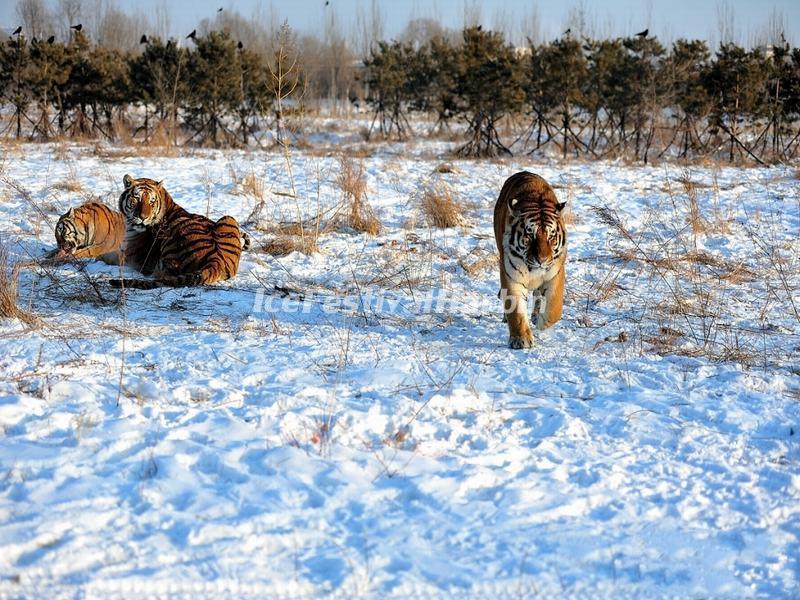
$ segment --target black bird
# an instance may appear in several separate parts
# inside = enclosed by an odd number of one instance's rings
[[[148,42],[148,40],[146,34],[143,34],[140,39],[139,44],[147,44]]]
[[[325,5],[325,6],[329,6],[329,0],[326,0]]]
[[[782,32],[781,31],[780,36],[781,43],[786,44],[786,39],[784,35],[784,32]]]
[[[166,48],[169,49],[174,45],[173,40],[171,39],[167,41]]]
[[[649,32],[649,28],[635,34],[635,36],[643,38],[646,38]]]
[[[69,27],[77,32],[80,32],[82,29],[82,24],[79,23],[79,24],[71,26]]]
[[[221,6],[217,11],[218,13],[223,11],[223,9]]]
[[[482,25],[479,24],[477,27],[477,31],[482,31]]]
[[[22,31],[22,27],[20,26],[16,28],[12,34],[13,35],[19,35],[21,32]]]
[[[187,35],[185,39],[189,39],[196,40],[196,29],[191,32],[191,33]]]
[[[244,48],[243,43],[240,41],[238,41],[237,46],[238,49],[241,50]]]
[[[571,28],[567,28],[563,33],[562,35],[565,36],[569,36],[571,33]]]
[[[52,35],[47,39],[47,43],[49,44],[53,44],[55,40],[55,36],[53,35]]]

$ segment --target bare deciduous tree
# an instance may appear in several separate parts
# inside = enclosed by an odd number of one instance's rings
[[[130,15],[116,8],[112,7],[106,11],[100,23],[96,38],[98,44],[125,52],[130,52],[138,50],[140,37],[148,28],[148,22],[145,16],[140,13]]]
[[[81,17],[83,13],[83,4],[82,0],[58,0],[57,18],[59,34],[62,40],[69,40],[70,36],[70,27],[75,24],[81,21]]]
[[[52,20],[51,16],[42,0],[18,0],[16,7],[16,13],[22,24],[25,34],[30,38],[38,38],[47,37],[52,30]]]
[[[357,8],[356,17],[356,25],[353,36],[353,45],[359,57],[367,57],[377,41],[384,40],[384,24],[383,15],[378,5],[376,0],[372,0],[368,15],[359,4]]]

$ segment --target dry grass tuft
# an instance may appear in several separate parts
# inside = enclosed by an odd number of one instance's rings
[[[171,127],[164,123],[159,123],[154,129],[145,147],[151,146],[152,147],[159,148],[162,153],[168,156],[170,151],[174,152],[176,147],[175,138],[175,133]]]
[[[262,201],[264,198],[265,191],[263,178],[257,176],[254,171],[251,171],[242,178],[241,187],[242,191],[247,195],[251,196],[257,200]]]
[[[344,213],[341,217],[343,224],[359,232],[364,232],[370,235],[379,235],[381,228],[381,224],[369,205],[366,199],[367,184],[363,161],[356,162],[349,157],[343,155],[339,160],[339,173],[337,177],[337,183],[343,193],[345,206]]]
[[[420,203],[421,209],[429,226],[441,228],[447,228],[456,227],[465,224],[466,220],[463,213],[463,207],[455,200],[449,187],[446,183],[441,181],[428,187],[423,191]]]
[[[71,193],[79,193],[83,191],[83,186],[78,178],[74,164],[69,164],[69,172],[66,179],[53,185],[53,189]]]
[[[281,236],[296,236],[305,237],[311,235],[317,237],[335,230],[329,221],[323,222],[326,216],[326,212],[321,212],[313,217],[300,221],[281,222],[263,230],[267,233],[272,233]]]
[[[495,251],[490,251],[476,247],[467,255],[457,260],[459,265],[470,277],[475,277],[481,274],[489,268],[496,268],[498,264],[498,256]]]
[[[34,315],[18,306],[18,290],[17,285],[19,273],[19,264],[12,265],[6,246],[0,241],[0,317],[5,318],[15,318],[29,324],[33,323],[37,320]]]
[[[115,144],[122,146],[130,146],[134,144],[134,133],[135,129],[129,120],[116,116],[112,119],[111,126],[112,137],[115,141]]]
[[[434,168],[434,172],[440,174],[459,174],[463,173],[462,171],[450,163],[441,163]]]
[[[313,254],[319,250],[316,241],[316,237],[295,235],[280,235],[267,240],[263,243],[260,248],[262,252],[275,256],[285,256],[295,252],[300,252],[307,255]]]

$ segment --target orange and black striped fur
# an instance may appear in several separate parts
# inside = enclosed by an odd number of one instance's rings
[[[58,221],[55,230],[55,234],[58,250],[50,254],[50,258],[98,258],[109,264],[119,264],[121,249],[125,234],[125,221],[123,215],[100,203],[90,202],[77,207],[70,208]]]
[[[235,219],[229,216],[224,216],[215,222],[201,215],[190,213],[175,203],[161,183],[147,178],[135,179],[126,174],[123,180],[125,188],[120,198],[120,209],[125,217],[128,230],[136,235],[145,234],[152,236],[157,263],[155,274],[156,284],[175,286],[208,285],[232,278],[236,275],[242,250],[249,248],[249,237],[241,231]],[[152,285],[132,285],[138,287],[156,287]],[[127,285],[131,282],[111,282]]]
[[[509,329],[509,344],[511,348],[530,348],[533,343],[533,335],[527,313],[527,297],[530,292],[536,297],[539,311],[536,317],[536,328],[542,330],[548,328],[561,318],[565,278],[566,232],[562,216],[565,203],[559,203],[553,190],[541,176],[526,172],[519,172],[508,178],[502,188],[494,210],[494,231],[500,259],[500,295]]]

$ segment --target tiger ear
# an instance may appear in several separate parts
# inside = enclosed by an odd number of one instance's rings
[[[134,180],[133,179],[129,174],[125,174],[123,178],[123,184],[126,189],[132,186]]]
[[[509,199],[508,204],[508,208],[513,212],[516,208],[519,203],[519,199],[515,197],[513,197]]]
[[[156,182],[157,187],[163,187],[163,185],[162,185],[164,180],[160,180]]]
[[[70,219],[74,218],[75,211],[74,207],[71,207],[66,214],[66,216],[69,220]]]
[[[563,211],[567,204],[568,203],[564,202],[562,203],[556,203],[556,209],[559,213]]]

